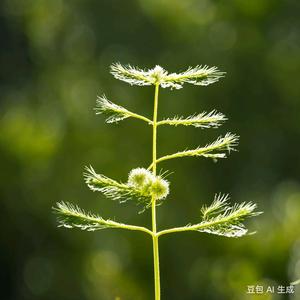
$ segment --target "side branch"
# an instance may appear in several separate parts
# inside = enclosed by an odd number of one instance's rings
[[[147,123],[149,124],[147,125],[152,125],[152,121],[146,117],[133,112],[128,111],[128,116],[131,117],[142,120],[143,121]]]
[[[196,225],[190,226],[192,225],[187,225],[185,226],[172,228],[160,231],[157,234],[157,236],[160,237],[160,236],[172,233],[177,233],[187,231],[194,231],[196,230],[192,228]]]
[[[240,231],[236,232],[232,232],[228,231],[228,234],[222,233],[224,234],[212,232],[214,228],[224,225],[231,220],[229,218],[225,218],[223,219],[218,219],[210,221],[204,221],[200,223],[192,225],[188,225],[180,227],[171,228],[169,229],[163,230],[157,233],[158,237],[166,234],[182,232],[187,231],[194,231],[211,233],[219,235],[221,235],[229,237],[239,237],[246,234],[247,233],[247,229],[243,228],[231,228],[233,229],[237,229]],[[261,213],[257,213],[253,216],[260,214]]]
[[[187,231],[193,231],[204,232],[212,234],[219,235],[227,237],[240,237],[248,233],[248,231],[244,225],[243,222],[246,218],[256,216],[262,213],[255,211],[257,205],[250,202],[245,204],[245,202],[231,206],[229,205],[228,200],[229,199],[228,195],[222,195],[220,194],[215,196],[213,203],[209,206],[205,206],[201,208],[202,220],[200,223],[192,225],[188,225],[181,227],[173,228],[164,230],[157,233],[157,236],[161,236],[166,234]]]
[[[120,229],[124,229],[144,232],[152,236],[152,232],[148,229],[144,227],[132,225],[121,223],[111,220],[106,220],[101,217],[91,213],[87,213],[79,207],[74,205],[70,203],[61,202],[57,203],[57,207],[52,208],[58,216],[59,227],[72,228],[78,228],[82,230],[91,231],[99,230],[109,228]]]
[[[220,137],[214,142],[203,147],[199,147],[195,149],[181,151],[173,154],[167,155],[157,159],[156,163],[176,158],[185,157],[191,156],[189,157],[197,156],[195,157],[201,156],[214,159],[225,158],[226,158],[226,154],[225,151],[229,152],[236,149],[233,147],[237,146],[238,142],[238,136],[235,135],[230,133],[227,133],[224,137]],[[148,169],[152,169],[153,164],[151,164],[148,168]]]
[[[107,115],[106,122],[107,123],[117,123],[122,120],[132,117],[144,121],[150,125],[152,125],[152,121],[149,119],[143,116],[136,113],[130,111],[125,108],[114,103],[107,99],[105,95],[102,96],[97,98],[95,112],[96,110],[96,114],[103,114]]]

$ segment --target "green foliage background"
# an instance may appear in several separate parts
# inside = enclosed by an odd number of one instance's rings
[[[150,226],[150,211],[137,215],[138,208],[130,204],[120,205],[88,190],[82,178],[83,166],[91,164],[100,172],[110,177],[126,181],[129,169],[148,165],[151,159],[151,128],[134,120],[126,120],[118,125],[105,125],[103,116],[94,116],[95,97],[105,92],[112,101],[151,117],[154,91],[151,87],[132,87],[115,79],[108,73],[110,64],[117,61],[150,68],[158,63],[171,72],[199,64],[215,65],[227,72],[226,78],[208,87],[185,86],[183,90],[161,91],[159,116],[185,115],[215,109],[224,113],[230,119],[222,128],[206,130],[191,128],[158,128],[159,155],[203,144],[230,130],[241,136],[240,151],[217,163],[202,159],[186,159],[163,163],[162,167],[174,172],[170,177],[172,194],[158,210],[158,229],[185,224],[197,220],[201,205],[212,201],[215,192],[231,193],[232,201],[255,201],[265,213],[247,224],[258,234],[238,239],[229,239],[195,233],[171,235],[160,240],[163,299],[182,300],[213,299],[300,299],[299,287],[293,295],[247,295],[247,285],[286,285],[300,277],[300,190],[299,175],[300,93],[299,84],[300,52],[299,1],[287,0],[216,1],[210,0],[91,0],[87,1],[39,0],[5,0],[0,3],[0,128],[1,250],[1,299],[9,300],[62,299],[93,299],[153,300],[152,245],[148,236],[132,232],[107,230],[94,233],[58,229],[51,208],[58,200],[70,201],[100,214],[105,218],[111,217],[126,223]]]

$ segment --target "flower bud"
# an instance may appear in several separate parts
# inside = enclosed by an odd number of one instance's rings
[[[131,170],[129,174],[128,181],[129,184],[134,186],[138,188],[142,188],[146,186],[151,182],[152,182],[153,176],[151,172],[143,168],[138,168]]]
[[[160,176],[154,176],[149,170],[142,168],[137,168],[130,171],[128,179],[128,184],[139,190],[142,195],[151,197],[155,197],[155,199],[159,200],[164,198],[168,195],[169,191],[169,183]]]
[[[169,193],[169,182],[163,179],[159,176],[158,176],[153,179],[150,189],[152,197],[153,196],[157,199],[159,200],[165,198]]]

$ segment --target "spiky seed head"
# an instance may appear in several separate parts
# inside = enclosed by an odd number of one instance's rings
[[[128,184],[129,184],[138,188],[141,188],[147,185],[152,182],[153,176],[151,172],[146,169],[142,168],[137,168],[130,171],[128,179]]]
[[[169,182],[163,179],[159,176],[156,176],[153,180],[150,189],[152,197],[153,195],[157,200],[164,199],[169,193]]]

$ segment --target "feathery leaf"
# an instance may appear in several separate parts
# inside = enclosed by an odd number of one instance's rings
[[[245,218],[259,215],[262,212],[255,212],[257,205],[251,202],[248,203],[244,202],[240,204],[235,204],[232,206],[229,205],[228,200],[229,199],[228,195],[224,195],[219,194],[215,198],[213,202],[210,206],[201,208],[203,220],[200,224],[194,225],[196,230],[200,232],[205,232],[217,235],[220,235],[228,237],[239,237],[245,235],[248,231],[242,222],[246,219]]]
[[[226,158],[226,153],[223,151],[227,151],[230,152],[231,150],[235,150],[234,147],[237,146],[238,142],[238,136],[230,133],[227,133],[224,137],[220,137],[215,141],[214,142],[203,147],[199,147],[195,149],[191,150],[186,150],[182,151],[172,154],[164,156],[158,159],[157,158],[157,163],[167,160],[181,157],[194,156],[201,156],[210,158],[215,159],[222,158]],[[149,168],[153,167],[152,166],[151,164]]]
[[[107,119],[106,120],[107,123],[117,123],[120,121],[131,117],[143,120],[149,124],[152,124],[152,121],[145,117],[135,113],[129,111],[125,108],[121,106],[115,104],[107,99],[105,95],[102,96],[97,98],[95,112],[96,110],[96,114],[104,114],[108,115]]]
[[[56,204],[58,206],[53,208],[55,212],[58,216],[59,227],[74,228],[79,228],[82,230],[93,231],[108,228],[118,228],[121,224],[110,220],[106,220],[99,216],[89,213],[87,213],[83,210],[77,206],[70,203],[61,202]]]
[[[220,194],[216,194],[214,200],[210,206],[208,206],[204,205],[201,209],[203,220],[205,220],[215,215],[220,213],[229,206],[226,205],[228,205],[229,195],[227,194],[222,195],[220,192]]]
[[[187,83],[195,85],[199,85],[206,86],[213,83],[218,81],[220,78],[224,77],[225,73],[220,71],[215,67],[203,66],[199,65],[195,67],[189,67],[186,71],[179,73],[172,73],[166,76],[162,84],[162,87],[169,87],[173,88],[178,89],[182,88],[183,84]]]
[[[199,114],[195,114],[188,117],[187,118],[181,117],[168,118],[158,122],[157,125],[171,125],[176,126],[180,125],[187,126],[191,126],[203,128],[216,128],[220,126],[223,122],[227,120],[227,118],[221,113],[219,113],[214,110],[209,113],[204,112]]]
[[[87,213],[76,205],[69,203],[61,202],[57,203],[57,207],[53,207],[53,209],[58,216],[59,227],[72,228],[78,228],[82,230],[91,231],[99,230],[108,228],[123,229],[139,231],[142,231],[152,235],[151,231],[144,227],[132,225],[125,224],[110,220],[106,220],[99,216],[91,213]]]
[[[123,66],[119,63],[116,63],[111,65],[111,73],[115,78],[128,83],[131,85],[146,86],[155,84],[155,78],[152,76],[154,72],[154,69],[145,71],[136,67],[132,67],[131,65]]]
[[[210,206],[204,206],[201,208],[202,220],[199,224],[189,224],[185,226],[168,229],[158,232],[158,236],[172,233],[188,231],[193,231],[204,232],[227,237],[240,237],[246,234],[248,231],[242,222],[247,218],[259,215],[262,212],[255,212],[256,205],[251,202],[248,203],[244,202],[240,204],[235,204],[232,206],[228,203],[229,197],[228,195],[217,194],[213,202]]]
[[[181,89],[184,83],[190,83],[190,84],[206,86],[219,80],[225,73],[220,71],[215,67],[202,66],[190,67],[185,71],[180,73],[169,73],[164,69],[158,65],[151,69],[145,70],[130,66],[123,66],[119,63],[116,63],[111,66],[111,73],[115,78],[126,82],[132,85],[146,86],[149,85],[160,85],[162,88]]]

